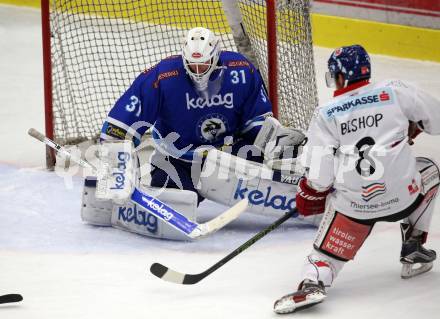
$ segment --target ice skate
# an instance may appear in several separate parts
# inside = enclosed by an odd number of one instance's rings
[[[433,268],[433,262],[436,258],[436,252],[433,250],[427,249],[423,247],[423,237],[424,233],[420,232],[417,236],[411,235],[406,241],[404,235],[404,241],[402,245],[400,260],[403,266],[402,267],[401,276],[404,280],[421,274],[427,272]],[[404,234],[403,229],[401,234]]]
[[[292,293],[284,296],[275,302],[274,307],[274,311],[279,314],[286,314],[305,309],[322,302],[325,298],[326,294],[324,286],[322,282],[317,283],[313,281],[309,280],[304,280],[300,285],[297,292]]]

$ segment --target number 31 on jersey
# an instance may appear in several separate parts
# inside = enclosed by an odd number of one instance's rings
[[[231,83],[236,84],[240,83],[240,82],[244,84],[246,83],[246,75],[244,70],[236,71],[238,70],[232,70],[230,73],[232,78],[231,81]]]

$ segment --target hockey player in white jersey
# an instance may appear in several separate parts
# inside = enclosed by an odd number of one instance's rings
[[[275,313],[289,313],[322,302],[326,296],[325,288],[330,286],[345,264],[353,259],[370,233],[375,223],[381,221],[392,222],[402,220],[401,227],[403,240],[400,257],[402,265],[401,278],[410,278],[430,270],[436,257],[436,252],[422,246],[426,241],[439,185],[439,167],[429,158],[414,157],[409,145],[418,133],[440,134],[440,101],[412,85],[399,80],[389,80],[374,84],[369,82],[371,71],[370,60],[366,51],[359,44],[335,49],[328,62],[327,84],[335,84],[336,90],[332,101],[318,108],[308,130],[308,141],[303,154],[303,160],[307,168],[306,176],[301,180],[296,198],[298,212],[303,215],[310,215],[321,211],[325,206],[325,212],[315,239],[312,252],[308,255],[302,270],[302,280],[297,291],[276,301],[274,308]]]

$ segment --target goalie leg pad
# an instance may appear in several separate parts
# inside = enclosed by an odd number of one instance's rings
[[[289,211],[295,207],[295,199],[296,185],[288,183],[272,182],[273,172],[261,164],[249,161],[222,151],[211,149],[208,153],[203,166],[198,189],[201,195],[214,201],[230,206],[246,197],[248,198],[250,210],[260,213],[274,213],[278,216],[283,212]]]
[[[81,219],[88,224],[99,226],[112,226],[116,228],[151,237],[175,240],[190,240],[187,236],[178,231],[141,207],[132,203],[129,201],[123,204],[116,204],[111,200],[97,200],[95,196],[97,182],[95,177],[87,177],[85,181],[82,200],[81,215]],[[162,201],[176,209],[183,215],[189,219],[195,221],[197,217],[197,196],[195,192],[182,190],[147,187],[141,187],[146,192],[155,196]]]
[[[295,196],[301,175],[297,175],[281,176],[279,172],[274,171],[261,164],[249,161],[222,151],[213,149],[208,151],[202,170],[198,187],[199,193],[206,198],[225,205],[230,206],[245,198],[249,200],[249,210],[256,213],[274,216],[278,217],[286,212],[295,208]],[[309,224],[318,225],[321,217],[318,215],[307,218],[297,215],[295,219],[303,221]]]
[[[93,225],[102,226],[111,226],[111,220],[113,205],[113,200],[97,200],[95,196],[96,190],[96,186],[97,182],[96,177],[88,176],[90,177],[86,177],[84,184],[82,198],[81,215],[81,219],[85,222]]]

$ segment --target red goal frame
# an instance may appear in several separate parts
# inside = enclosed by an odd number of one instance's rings
[[[48,138],[54,139],[53,107],[52,90],[52,71],[51,48],[50,12],[50,0],[41,0],[42,37],[43,55],[44,96],[45,128],[45,133]],[[269,98],[272,104],[274,117],[278,118],[278,80],[277,45],[276,12],[276,0],[266,0],[267,41],[268,89]],[[56,158],[54,150],[48,147],[46,149],[46,164],[48,168],[53,168],[55,164]]]

